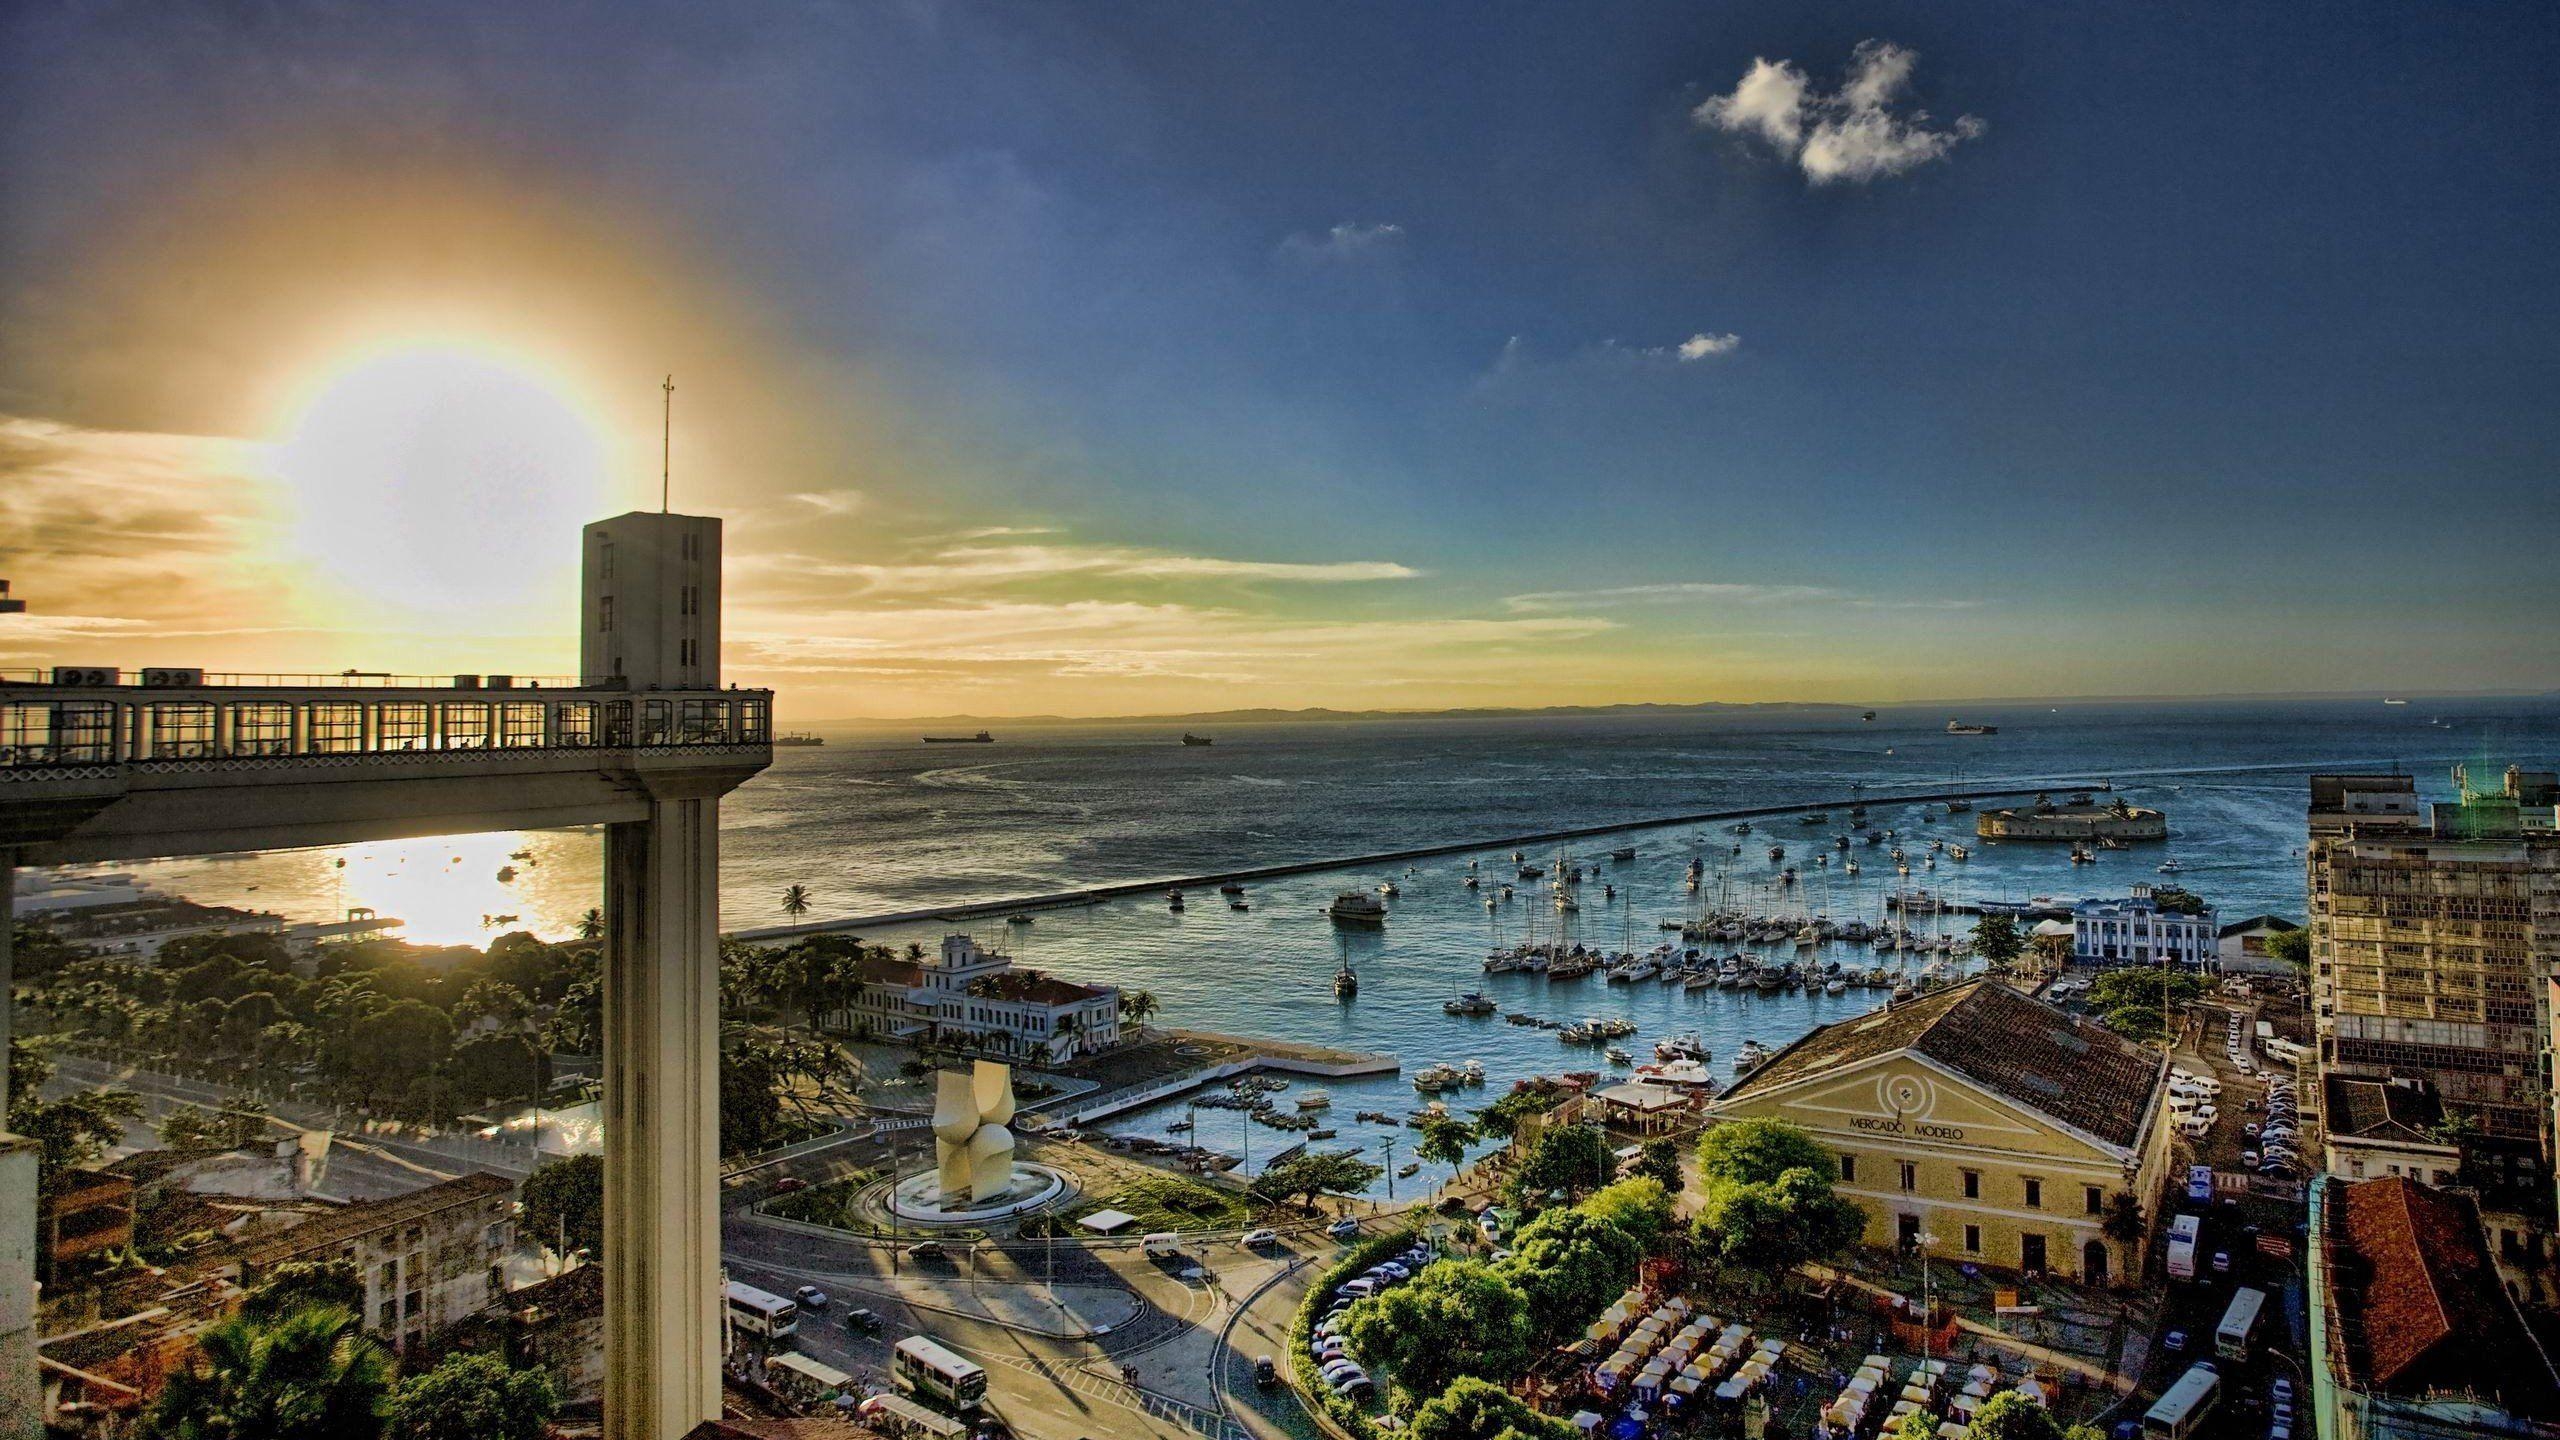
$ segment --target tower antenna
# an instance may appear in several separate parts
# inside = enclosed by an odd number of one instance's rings
[[[662,514],[670,512],[669,498],[671,489],[671,419],[673,387],[672,374],[668,374],[663,385],[664,403],[662,419]]]

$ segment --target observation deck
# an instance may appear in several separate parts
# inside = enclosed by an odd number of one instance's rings
[[[650,794],[669,795],[698,775],[707,794],[721,793],[770,763],[772,691],[634,689],[619,681],[571,677],[217,674],[71,670],[0,672],[0,846],[26,865],[128,859],[479,831],[596,824],[645,818]]]

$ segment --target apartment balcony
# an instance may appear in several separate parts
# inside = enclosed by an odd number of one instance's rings
[[[0,848],[16,848],[24,864],[148,855],[266,847],[262,827],[309,838],[313,826],[354,839],[636,819],[661,783],[700,771],[715,794],[770,762],[771,691],[634,692],[618,684],[499,676],[248,676],[80,671],[0,675]],[[249,813],[282,820],[266,827],[238,822]],[[261,805],[232,803],[254,790]]]

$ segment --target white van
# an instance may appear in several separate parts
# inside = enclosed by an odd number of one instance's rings
[[[1157,1232],[1145,1235],[1142,1239],[1143,1252],[1151,1257],[1163,1257],[1182,1253],[1181,1237],[1175,1232]]]

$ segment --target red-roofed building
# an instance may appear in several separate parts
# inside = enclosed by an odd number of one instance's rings
[[[999,1058],[1053,1064],[1118,1046],[1122,1037],[1118,989],[1066,981],[1035,970],[1016,968],[1009,955],[981,947],[970,935],[947,935],[939,951],[918,961],[866,958],[857,965],[862,987],[852,1003],[827,1014],[824,1021],[833,1028],[888,1040],[946,1045]]]
[[[2458,1435],[2560,1437],[2560,1375],[2507,1293],[2481,1236],[2478,1215],[2469,1199],[2398,1176],[2351,1183],[2323,1176],[2312,1187],[2309,1275],[2313,1312],[2313,1403],[2322,1439],[2427,1440]]]

